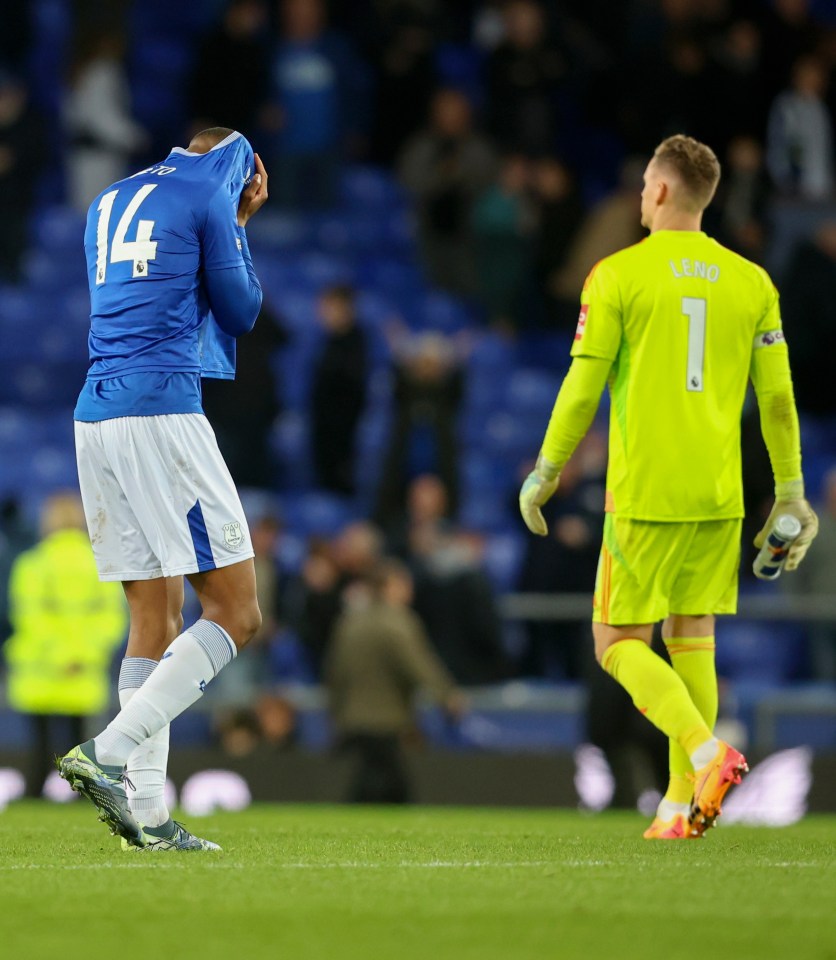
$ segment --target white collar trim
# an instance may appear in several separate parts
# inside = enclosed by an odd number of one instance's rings
[[[240,132],[234,131],[224,139],[213,146],[205,153],[190,151],[185,148],[179,147],[173,147],[170,152],[187,156],[202,156],[209,152],[213,152],[226,146],[242,136]]]

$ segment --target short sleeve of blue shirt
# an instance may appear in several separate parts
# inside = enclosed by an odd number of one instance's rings
[[[233,204],[226,187],[222,186],[215,193],[207,207],[206,218],[202,226],[201,235],[203,260],[202,267],[209,270],[236,267],[243,263],[242,245],[239,236],[237,222],[237,206]]]

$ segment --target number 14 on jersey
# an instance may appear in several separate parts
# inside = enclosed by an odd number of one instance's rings
[[[148,263],[156,257],[157,242],[150,240],[155,221],[140,219],[137,225],[136,240],[126,241],[128,229],[141,204],[158,185],[153,184],[140,187],[128,204],[118,222],[109,251],[109,227],[114,202],[119,190],[113,190],[103,195],[98,206],[96,284],[100,285],[106,282],[107,264],[127,261],[133,263],[132,278],[140,278],[148,276]]]

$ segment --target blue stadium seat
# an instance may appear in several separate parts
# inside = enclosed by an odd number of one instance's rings
[[[43,445],[33,450],[28,458],[29,481],[33,487],[42,490],[73,488],[77,487],[77,470],[74,450],[72,446],[63,445],[59,446]]]
[[[502,533],[508,530],[511,526],[513,519],[508,506],[506,496],[482,490],[471,491],[461,505],[458,518],[460,525],[468,529],[485,533]]]
[[[435,64],[438,75],[443,85],[455,88],[464,93],[475,107],[480,107],[484,95],[482,78],[483,72],[482,55],[479,49],[471,45],[448,43],[439,44],[435,51]]]
[[[423,291],[424,283],[420,271],[416,265],[409,260],[391,256],[392,255],[369,255],[362,258],[358,263],[356,275],[357,282],[360,286],[392,298],[399,303],[414,299]]]
[[[268,653],[269,664],[272,680],[277,683],[306,684],[311,684],[315,682],[315,676],[309,651],[297,634],[289,630],[283,630],[269,642]]]
[[[314,228],[310,218],[276,211],[264,210],[247,225],[248,238],[251,248],[266,248],[276,251],[290,251],[297,250],[310,246],[315,234]],[[258,258],[258,271],[260,276],[262,267],[262,256]]]
[[[526,546],[523,531],[509,532],[491,535],[486,541],[483,561],[485,569],[497,590],[504,592],[513,590],[518,581],[521,568],[524,559]]]
[[[24,271],[28,285],[37,291],[62,292],[68,287],[86,283],[86,266],[83,251],[78,242],[72,251],[51,251],[34,246],[26,256],[24,262]]]
[[[463,300],[437,290],[429,290],[417,301],[409,319],[413,322],[418,329],[428,329],[450,334],[471,328],[475,325],[477,316],[475,308],[467,304]]]
[[[343,497],[323,492],[307,492],[296,495],[287,495],[281,498],[282,512],[287,529],[300,536],[333,536],[348,523],[357,518],[352,505]]]
[[[271,449],[281,464],[282,488],[286,490],[299,490],[309,488],[313,482],[308,421],[306,416],[298,411],[288,410],[277,419],[270,436]]]
[[[484,373],[491,376],[501,375],[512,370],[516,365],[516,356],[519,345],[515,342],[511,342],[495,333],[485,332],[476,337],[469,356],[468,367],[474,373]]]
[[[342,201],[348,208],[363,211],[372,209],[389,210],[395,207],[402,207],[406,202],[407,198],[404,190],[392,175],[378,168],[372,167],[354,166],[345,170],[342,177],[341,192]]]
[[[38,251],[74,255],[84,261],[82,246],[85,224],[85,217],[74,209],[64,205],[53,205],[36,212],[31,221],[30,229],[33,245]]]
[[[749,621],[737,618],[723,623],[722,642],[717,645],[717,667],[719,675],[728,679],[777,684],[802,677],[807,667],[807,644],[802,625],[775,622]]]
[[[538,369],[520,368],[513,373],[508,381],[506,391],[506,399],[509,411],[514,414],[528,414],[534,416],[548,416],[551,411],[561,383],[560,377],[550,373],[544,373]],[[541,421],[541,427],[545,429],[545,424]]]

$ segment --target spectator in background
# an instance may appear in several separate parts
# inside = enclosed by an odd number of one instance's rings
[[[449,673],[435,655],[419,618],[409,609],[414,589],[407,567],[394,560],[382,560],[370,575],[370,591],[357,595],[338,622],[327,652],[324,675],[329,697],[329,707],[341,750],[352,758],[354,766],[348,797],[349,802],[372,803],[406,803],[412,798],[402,751],[403,740],[415,731],[416,694],[425,689],[455,719],[461,712],[462,700]]]
[[[473,214],[473,230],[478,295],[488,310],[490,320],[501,329],[515,331],[527,322],[525,296],[529,286],[531,259],[531,237],[534,225],[534,211],[528,191],[529,167],[525,157],[515,153],[502,161],[497,179],[476,201]]]
[[[404,553],[415,576],[415,609],[426,625],[433,644],[447,667],[460,683],[479,684],[495,682],[506,677],[508,670],[502,646],[501,625],[494,598],[493,588],[482,567],[482,540],[463,531],[450,522],[448,492],[439,477],[425,474],[416,478],[408,487]]]
[[[598,559],[596,545],[600,542],[603,526],[602,508],[604,500],[607,442],[605,433],[596,430],[588,433],[564,470],[558,492],[546,506],[549,512],[545,515],[550,532],[548,537],[528,539],[519,582],[520,592],[558,594],[589,593],[589,585],[594,582]],[[589,630],[586,622],[527,621],[528,646],[520,664],[521,675],[563,680],[577,680],[584,676]]]
[[[394,374],[394,417],[377,498],[376,519],[383,529],[390,529],[404,512],[404,494],[409,478],[432,471],[440,476],[448,492],[452,512],[456,512],[458,500],[458,450],[456,423],[463,392],[463,373],[454,342],[439,334],[425,334],[412,338],[396,334],[393,338]]]
[[[327,289],[319,296],[318,317],[327,334],[315,366],[312,388],[311,420],[312,451],[318,484],[328,490],[345,495],[353,494],[355,486],[355,444],[357,428],[365,404],[368,361],[366,335],[357,322],[354,288],[346,285],[336,285]]]
[[[787,339],[792,349],[795,393],[800,411],[825,416],[836,413],[836,396],[833,389],[833,358],[836,354],[836,221],[830,220],[821,224],[813,237],[800,243],[792,256],[782,288],[782,312]]]
[[[471,106],[463,93],[450,89],[442,89],[433,98],[429,126],[415,135],[406,145],[398,163],[400,178],[417,202],[419,240],[423,265],[431,283],[459,294],[472,293],[475,285],[471,226],[471,215],[475,199],[492,181],[494,170],[494,153],[487,140],[473,130]]]
[[[198,49],[190,85],[190,111],[192,119],[192,134],[213,126],[229,127],[252,137],[269,87],[268,50],[267,36],[268,12],[265,0],[230,0],[219,25],[204,37]]]
[[[275,489],[276,470],[272,456],[270,436],[274,422],[280,411],[279,393],[273,366],[278,350],[290,339],[280,319],[270,308],[265,299],[254,327],[248,335],[236,341],[236,382],[205,377],[201,382],[204,411],[216,434],[220,450],[237,485],[262,489]]]
[[[365,125],[364,104],[369,101],[364,68],[343,36],[327,28],[327,12],[323,0],[282,0],[280,7],[281,31],[272,55],[271,85],[274,104],[265,119],[274,136],[272,191],[280,205],[293,208],[320,209],[331,207],[336,202],[337,175],[341,158],[346,151],[357,153]]]
[[[406,494],[406,510],[396,523],[385,531],[389,552],[401,559],[410,560],[415,544],[424,541],[427,536],[434,536],[438,530],[447,529],[451,522],[449,497],[445,485],[436,474],[422,474],[414,479],[409,485]]]
[[[129,90],[125,65],[125,48],[123,35],[113,31],[94,30],[81,38],[71,69],[64,111],[64,123],[69,143],[67,158],[68,192],[70,203],[80,212],[86,214],[89,205],[101,190],[126,175],[128,162],[148,143],[147,134],[131,115]]]
[[[763,68],[763,36],[754,22],[741,19],[732,22],[717,41],[711,66],[711,82],[716,94],[712,99],[716,136],[711,141],[718,156],[727,153],[733,138],[761,136],[765,128],[769,101],[765,93],[766,87]],[[715,109],[718,102],[723,104],[723,110]]]
[[[804,55],[794,64],[790,88],[779,94],[770,108],[767,136],[767,165],[775,183],[783,192],[811,201],[825,200],[832,196],[834,183],[833,156],[833,123],[824,99],[828,81],[828,75],[822,63],[814,57]]]
[[[228,756],[238,758],[250,755],[258,749],[276,751],[286,750],[294,746],[298,732],[296,712],[291,702],[285,698],[266,691],[258,696],[253,707],[235,709],[222,712],[215,720],[214,727],[221,750]]]
[[[41,542],[18,556],[12,567],[9,588],[9,615],[14,632],[4,648],[8,669],[8,699],[12,708],[31,717],[32,745],[27,795],[38,796],[56,755],[56,741],[84,741],[84,719],[98,715],[107,707],[110,693],[109,668],[113,654],[126,635],[128,623],[127,610],[119,585],[99,582],[80,500],[76,494],[57,494],[47,500],[41,513]],[[70,725],[70,731],[55,727],[55,721]]]
[[[381,558],[383,541],[380,531],[371,523],[360,521],[346,525],[332,543],[318,539],[312,540],[299,578],[289,587],[287,598],[289,618],[305,647],[316,676],[321,675],[324,652],[331,638],[333,629],[346,601],[363,582]]]
[[[545,310],[545,322],[550,327],[560,329],[573,329],[578,317],[575,303],[567,310],[565,303],[557,294],[557,279],[564,264],[574,238],[583,218],[583,204],[571,171],[559,159],[543,158],[535,162],[532,175],[536,210],[536,227],[534,237],[534,279]]]
[[[503,10],[505,39],[490,56],[487,63],[487,103],[490,131],[502,148],[532,155],[553,151],[556,141],[556,101],[558,89],[568,70],[566,59],[548,37],[545,12],[541,5],[533,0],[511,0]]]
[[[718,191],[716,216],[718,220],[716,229],[708,228],[711,235],[718,235],[722,242],[740,254],[756,262],[762,262],[766,238],[766,217],[770,186],[764,163],[763,147],[755,138],[748,136],[737,136],[732,139],[727,154],[723,180]]]
[[[407,140],[426,123],[427,114],[435,83],[434,48],[431,30],[422,11],[414,8],[406,7],[394,12],[385,34],[375,49],[377,79],[375,87],[375,102],[371,154],[373,161],[392,167]]]
[[[0,223],[0,282],[17,283],[21,278],[21,260],[27,248],[27,226],[39,172],[44,162],[45,142],[41,124],[30,103],[26,84],[0,68]]]
[[[811,0],[773,0],[761,11],[762,27],[764,34],[764,54],[765,62],[764,79],[769,93],[775,95],[789,82],[793,66],[800,57],[811,52],[822,37],[821,25],[814,22],[811,16]]]
[[[617,251],[638,242],[645,234],[640,224],[640,211],[641,193],[645,163],[644,159],[630,158],[621,166],[620,181],[616,189],[596,204],[586,216],[570,246],[563,268],[559,271],[554,281],[554,293],[563,303],[571,305],[573,312],[577,315],[578,291],[582,289],[586,277],[594,264]]]
[[[824,478],[822,501],[819,509],[820,527],[816,543],[815,564],[800,566],[795,576],[782,578],[782,584],[787,591],[798,594],[832,598],[836,581],[836,468],[832,468]],[[811,622],[807,628],[810,644],[813,679],[836,683],[836,625],[832,622]]]

